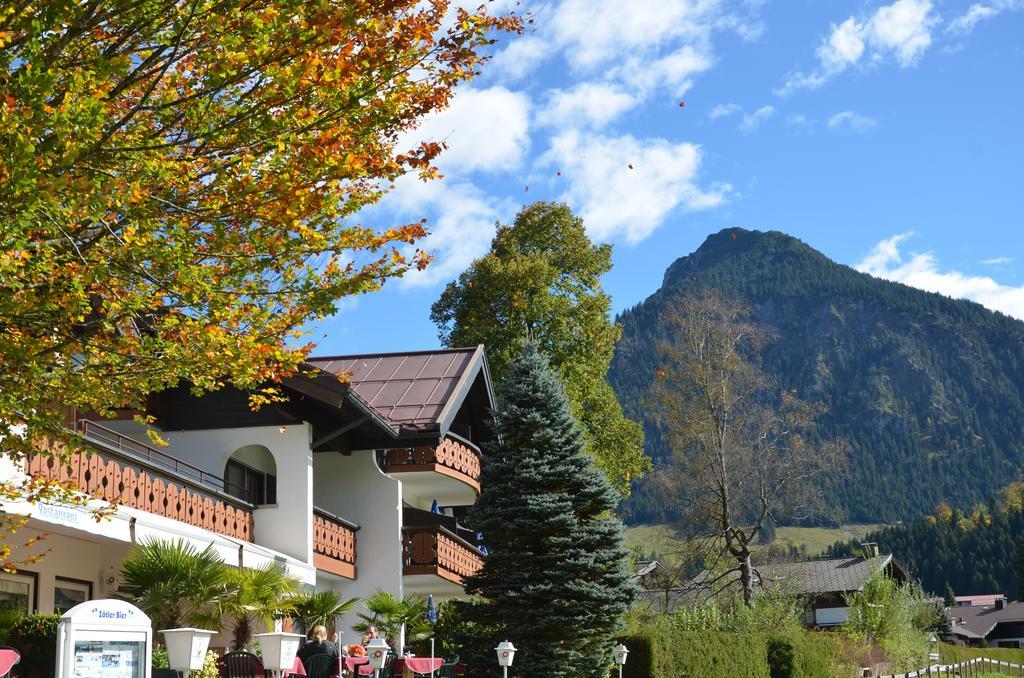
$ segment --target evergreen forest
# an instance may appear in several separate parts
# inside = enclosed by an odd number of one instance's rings
[[[711,235],[697,251],[674,262],[666,272],[662,287],[646,300],[617,317],[623,330],[608,377],[627,414],[644,424],[647,450],[657,469],[673,462],[650,411],[650,388],[658,366],[656,347],[664,338],[663,312],[673,296],[710,289],[749,303],[755,320],[775,334],[763,352],[763,367],[781,389],[796,389],[801,398],[824,403],[829,411],[820,419],[816,435],[822,440],[841,438],[849,444],[849,464],[823,480],[827,502],[835,511],[823,521],[876,522],[911,522],[931,513],[941,501],[965,509],[990,501],[999,489],[1020,478],[1024,451],[1024,323],[976,304],[881,280],[834,262],[797,239],[778,232],[762,232],[733,228]],[[670,523],[676,520],[656,471],[633,485],[633,493],[620,512],[628,523]]]

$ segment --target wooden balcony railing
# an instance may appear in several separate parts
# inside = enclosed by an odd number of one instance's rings
[[[328,512],[315,508],[313,514],[313,538],[314,566],[318,569],[351,579],[356,579],[356,533],[359,527]]]
[[[403,527],[403,570],[405,575],[433,574],[460,585],[465,577],[475,574],[483,565],[483,555],[472,545],[443,527],[438,526],[428,527]]]
[[[432,471],[461,480],[479,492],[480,488],[479,480],[481,471],[480,450],[471,442],[449,433],[440,444],[436,446],[386,449],[382,454],[381,465],[384,473],[396,473],[416,471]]]
[[[115,504],[142,510],[244,541],[253,542],[253,522],[252,505],[208,487],[204,487],[194,480],[159,468],[145,460],[104,447],[96,451],[87,452],[76,450],[67,457],[66,463],[52,455],[36,455],[26,459],[26,472],[31,476],[71,483],[82,492]],[[54,448],[54,454],[62,454],[61,450]]]

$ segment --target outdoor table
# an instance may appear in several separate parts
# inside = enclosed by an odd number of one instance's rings
[[[365,656],[360,657],[344,657],[344,668],[355,675],[359,666],[365,665],[369,664],[369,657]]]
[[[436,672],[443,664],[443,658],[415,657],[399,658],[395,663],[395,675],[401,674],[404,678],[411,678],[415,675],[429,675],[432,671]]]
[[[0,650],[0,676],[7,676],[11,670],[20,660],[20,655],[15,649],[5,648]]]
[[[284,677],[293,676],[299,676],[304,678],[307,675],[305,671],[304,666],[300,658],[296,657],[292,668],[284,672]]]

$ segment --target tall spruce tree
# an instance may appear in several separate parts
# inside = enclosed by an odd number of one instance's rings
[[[611,513],[616,500],[605,478],[585,454],[583,438],[556,377],[532,341],[508,368],[507,376],[498,391],[502,409],[494,418],[499,439],[485,451],[481,495],[468,520],[473,528],[482,532],[490,553],[479,573],[466,581],[466,591],[483,597],[483,603],[464,606],[465,619],[489,628],[515,644],[519,650],[515,659],[515,675],[556,677],[583,676],[606,678],[612,661],[613,637],[636,592],[629,570],[621,523]]]

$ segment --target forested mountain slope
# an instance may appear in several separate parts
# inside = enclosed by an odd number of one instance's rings
[[[697,251],[676,261],[666,272],[662,288],[642,303],[620,314],[623,331],[608,377],[628,415],[643,421],[647,432],[647,450],[657,464],[670,463],[671,456],[645,412],[645,401],[657,364],[656,347],[662,336],[661,316],[668,298],[691,291],[710,288],[750,303],[756,320],[770,327],[778,336],[764,352],[764,368],[785,388],[795,388],[802,397],[827,403],[830,409],[818,428],[823,437],[843,437],[852,445],[848,470],[826,481],[828,497],[847,521],[884,522],[916,519],[931,512],[940,501],[966,507],[991,499],[996,490],[1021,477],[1024,451],[1024,323],[971,302],[952,299],[872,277],[836,263],[800,241],[781,233],[727,229],[709,237]],[[654,482],[637,482],[633,496],[622,509],[629,522],[665,522],[671,520]]]
[[[1024,487],[1017,482],[1002,491],[997,499],[987,505],[980,505],[966,513],[943,504],[931,516],[906,524],[890,526],[870,533],[863,539],[833,545],[826,553],[826,557],[846,557],[862,553],[859,542],[867,541],[877,543],[881,551],[893,554],[928,591],[936,595],[945,595],[947,584],[958,595],[971,595],[1003,593],[1010,599],[1021,599],[1019,549],[1024,543]]]

